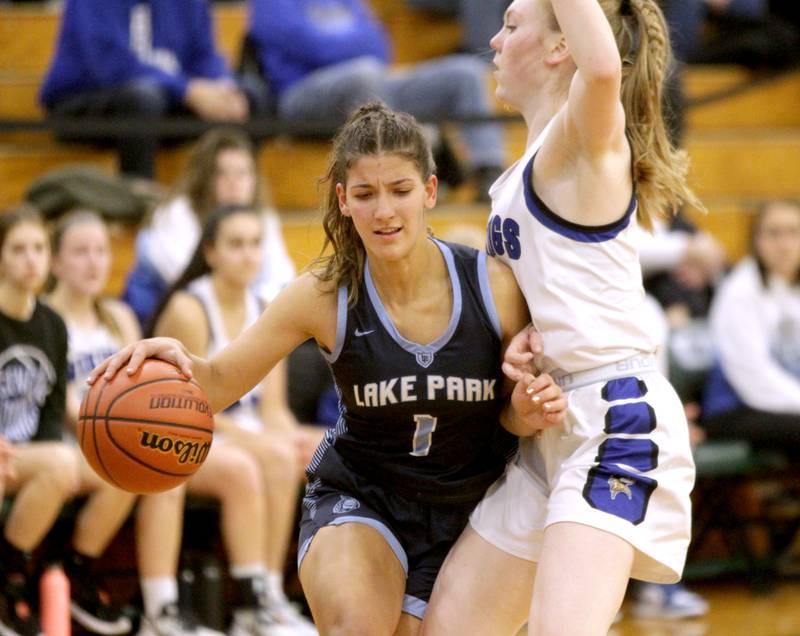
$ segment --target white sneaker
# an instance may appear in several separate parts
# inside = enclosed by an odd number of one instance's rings
[[[282,624],[292,627],[296,636],[318,636],[318,632],[312,621],[302,614],[296,606],[290,602],[283,592],[276,593],[273,589],[269,596],[268,602],[269,606],[269,612]]]
[[[225,636],[223,633],[202,625],[193,617],[181,614],[177,604],[172,603],[165,606],[156,618],[143,616],[141,622],[140,629],[137,636]]]
[[[266,609],[260,608],[258,609],[238,609],[234,611],[234,617],[229,632],[229,636],[297,636],[298,632],[290,625],[281,622]]]
[[[708,602],[700,595],[689,590],[681,584],[662,585],[651,583],[640,584],[630,611],[634,617],[644,619],[676,619],[695,618],[703,616],[708,613],[709,607]]]

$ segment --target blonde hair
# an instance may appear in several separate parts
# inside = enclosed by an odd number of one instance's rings
[[[632,167],[638,202],[637,215],[643,227],[652,229],[654,217],[668,217],[668,211],[677,212],[684,203],[704,211],[704,207],[687,183],[689,160],[687,151],[674,147],[670,140],[662,110],[664,85],[672,60],[672,54],[667,25],[662,12],[655,0],[598,0],[611,26],[622,61],[621,101],[626,115],[626,133],[632,148]]]
[[[362,281],[365,258],[365,248],[351,219],[341,214],[336,187],[337,183],[346,184],[349,170],[361,157],[385,154],[399,155],[415,164],[424,182],[435,173],[435,166],[430,146],[421,126],[411,115],[394,111],[381,102],[370,102],[356,110],[338,132],[334,139],[327,172],[320,182],[328,186],[324,207],[323,226],[326,238],[322,250],[310,267],[319,280],[333,282],[337,288],[344,285],[349,289],[348,300],[351,304],[357,300],[359,287]],[[333,252],[326,253],[330,246]]]

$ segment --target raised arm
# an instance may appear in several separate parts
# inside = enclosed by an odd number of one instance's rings
[[[620,99],[622,64],[616,42],[609,23],[597,0],[552,0],[553,9],[566,43],[566,47],[577,68],[570,85],[566,111],[565,130],[570,142],[577,144],[581,154],[593,157],[624,144],[625,115]]]

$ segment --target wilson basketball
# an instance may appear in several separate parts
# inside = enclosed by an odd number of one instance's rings
[[[141,494],[165,491],[177,486],[199,469],[208,454],[212,440],[213,416],[207,397],[199,385],[183,376],[175,366],[157,359],[146,359],[136,373],[129,375],[122,368],[109,383],[100,378],[91,387],[81,405],[77,427],[78,441],[88,462],[103,479],[124,490]]]

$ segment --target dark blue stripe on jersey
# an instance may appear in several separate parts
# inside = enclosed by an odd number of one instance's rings
[[[593,508],[626,520],[635,525],[641,523],[645,517],[650,497],[657,486],[657,482],[653,479],[617,468],[600,465],[590,469],[587,481],[583,491],[583,497]]]
[[[337,298],[337,316],[336,339],[333,350],[329,353],[321,348],[320,349],[323,356],[330,364],[338,358],[344,343],[347,325],[347,288],[343,286],[338,289]]]
[[[606,414],[605,434],[648,434],[654,430],[656,426],[655,412],[651,406],[645,402],[637,402],[614,405],[609,408]]]
[[[478,276],[483,302],[486,310],[498,336],[502,339],[502,332],[499,318],[492,293],[488,275],[487,262],[487,256],[486,252],[482,251],[478,255]]]
[[[645,382],[635,377],[625,377],[608,381],[603,388],[601,393],[602,399],[609,402],[626,399],[636,399],[644,397],[647,393],[647,388]]]
[[[451,339],[460,318],[462,303],[462,293],[454,263],[452,253],[448,247],[435,239],[431,239],[439,246],[444,257],[451,282],[451,289],[453,290],[452,309],[448,327],[442,335],[432,342],[426,345],[409,341],[399,333],[388,314],[374,285],[369,267],[369,260],[365,261],[364,272],[364,279],[369,297],[376,311],[381,322],[386,330],[400,346],[410,353],[414,354],[433,355],[438,351]]]
[[[599,448],[596,462],[605,466],[622,465],[627,466],[642,472],[647,472],[656,468],[658,464],[658,447],[651,439],[631,438],[621,438],[617,437],[605,440]]]
[[[548,208],[533,189],[532,180],[533,166],[536,155],[535,153],[523,171],[523,186],[527,207],[536,219],[546,227],[560,235],[579,242],[592,243],[604,242],[613,239],[624,229],[628,226],[631,216],[634,212],[637,204],[634,192],[627,210],[619,220],[606,225],[592,226],[577,224],[562,218]]]

